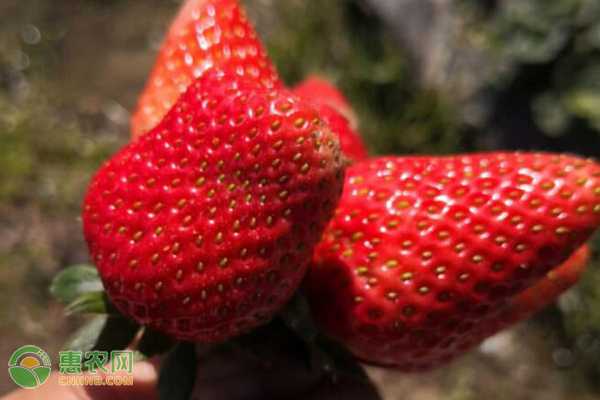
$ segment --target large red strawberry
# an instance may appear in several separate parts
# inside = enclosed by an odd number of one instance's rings
[[[123,314],[177,338],[204,342],[217,341],[252,328],[268,320],[292,295],[303,278],[315,246],[339,199],[343,183],[343,158],[336,136],[320,120],[316,111],[288,92],[263,89],[258,82],[213,70],[195,82],[156,128],[122,150],[100,169],[92,181],[84,203],[83,224],[91,255],[98,268],[107,292]]]
[[[338,339],[363,361],[391,366],[404,370],[422,370],[448,362],[471,347],[480,321],[566,260],[573,251],[584,243],[600,223],[600,165],[574,157],[543,154],[498,154],[447,157],[379,158],[349,167],[344,193],[334,216],[316,250],[306,290],[319,325],[329,334]]]
[[[292,89],[293,93],[306,100],[318,110],[322,118],[332,129],[338,136],[340,140],[340,144],[348,162],[353,163],[362,161],[368,157],[368,151],[358,131],[357,117],[342,93],[333,85],[326,80],[316,76],[307,79]]]
[[[134,140],[157,125],[193,81],[209,69],[215,68],[232,71],[240,75],[246,75],[270,88],[279,86],[277,75],[254,29],[236,0],[187,0],[172,23],[146,87],[140,98],[137,109],[131,121],[131,133]]]

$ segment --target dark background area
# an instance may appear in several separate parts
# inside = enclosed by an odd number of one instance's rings
[[[548,150],[600,157],[600,0],[245,0],[245,5],[286,83],[293,84],[314,72],[328,77],[345,92],[361,120],[361,129],[373,154],[445,154],[502,149]],[[128,123],[164,33],[179,4],[165,0],[1,0],[0,5],[0,360],[7,360],[14,350],[28,343],[40,346],[56,361],[61,344],[82,321],[79,317],[66,318],[63,307],[49,297],[48,283],[62,267],[89,262],[79,223],[80,206],[87,183],[98,166],[128,140]],[[600,399],[600,273],[596,255],[580,285],[562,297],[558,304],[534,318],[485,342],[480,348],[450,366],[428,374],[404,374],[373,368],[367,369],[386,399],[422,400],[519,399]],[[0,374],[0,395],[14,388],[7,374]]]

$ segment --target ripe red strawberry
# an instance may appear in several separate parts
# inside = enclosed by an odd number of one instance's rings
[[[520,293],[502,303],[496,310],[489,313],[484,319],[480,320],[472,333],[468,335],[468,340],[464,343],[470,347],[476,345],[485,339],[502,330],[525,319],[542,310],[557,300],[558,297],[571,288],[578,282],[590,258],[590,247],[586,244],[580,248],[564,263],[547,273],[545,277]]]
[[[473,343],[473,336],[480,340],[476,328],[482,319],[566,260],[571,253],[585,242],[600,223],[600,165],[574,157],[543,154],[503,154],[499,153],[438,158],[379,158],[349,167],[344,193],[334,216],[316,250],[306,288],[316,320],[326,332],[343,343],[360,359],[374,364],[391,366],[404,370],[423,370],[445,363],[466,351]]]
[[[193,81],[211,68],[233,71],[240,75],[248,75],[268,88],[279,86],[277,75],[254,29],[236,0],[187,0],[172,23],[146,87],[140,98],[138,107],[131,121],[131,133],[134,140],[157,125]]]
[[[343,159],[336,136],[320,121],[317,112],[288,92],[263,89],[254,80],[212,71],[195,82],[156,128],[119,152],[95,176],[85,199],[83,218],[85,234],[91,255],[97,265],[108,294],[123,314],[180,339],[204,342],[217,341],[252,328],[268,320],[290,298],[303,278],[313,250],[338,201],[343,183]]]
[[[322,118],[332,129],[338,136],[340,140],[340,145],[345,155],[347,162],[351,164],[365,160],[368,156],[368,151],[358,131],[357,117],[342,93],[333,85],[324,79],[319,77],[310,77],[292,89],[293,93],[307,101],[318,110]]]

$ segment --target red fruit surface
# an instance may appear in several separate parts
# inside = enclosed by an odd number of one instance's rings
[[[293,93],[297,95],[308,102],[317,109],[321,117],[339,137],[341,147],[348,163],[351,164],[362,161],[368,158],[368,150],[358,131],[357,117],[342,93],[332,84],[322,78],[314,76],[307,79],[292,89]]]
[[[344,161],[336,136],[320,121],[316,111],[288,92],[263,89],[254,80],[212,71],[196,81],[156,129],[124,148],[102,167],[93,179],[84,202],[83,224],[91,256],[97,266],[109,296],[124,315],[180,339],[204,342],[218,341],[245,331],[267,321],[293,294],[304,276],[314,248],[341,195]]]
[[[552,304],[564,292],[576,285],[589,261],[591,253],[590,246],[586,244],[576,251],[567,261],[556,268],[548,272],[545,277],[512,299],[507,302],[505,311],[506,321],[517,322],[526,318]]]
[[[386,157],[371,160],[349,167],[343,197],[315,252],[306,288],[315,318],[323,330],[346,345],[357,357],[369,363],[391,366],[404,370],[424,370],[443,364],[461,354],[479,340],[477,326],[488,315],[562,263],[587,240],[600,223],[600,165],[574,157],[545,154],[497,153],[442,158],[426,157]]]
[[[319,76],[311,76],[295,86],[292,90],[298,96],[316,105],[327,105],[333,108],[339,113],[346,117],[351,123],[353,127],[356,127],[356,117],[348,101],[340,90],[326,79]]]
[[[255,31],[237,0],[187,0],[172,23],[143,93],[131,121],[131,138],[136,139],[156,126],[193,81],[207,71],[213,68],[230,71],[250,77],[268,88],[279,87],[279,83],[275,69],[268,58],[267,54]]]
[[[527,318],[549,306],[557,300],[559,296],[577,284],[590,258],[591,248],[586,244],[580,248],[564,263],[547,273],[545,277],[515,296],[508,299],[498,307],[497,311],[493,312],[483,320],[479,322],[470,336],[473,347],[485,339],[502,330]]]

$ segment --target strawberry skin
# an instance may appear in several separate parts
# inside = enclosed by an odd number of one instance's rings
[[[247,75],[267,88],[279,87],[277,75],[255,31],[237,0],[188,0],[184,4],[170,27],[146,87],[139,100],[138,107],[132,118],[131,125],[132,138],[136,139],[157,125],[194,80],[210,69],[217,68],[234,72],[240,75]]]
[[[348,163],[351,164],[362,161],[368,158],[368,150],[358,131],[357,117],[342,93],[332,84],[320,77],[314,76],[307,79],[292,89],[293,93],[297,95],[308,102],[317,109],[321,117],[339,137],[341,147]]]
[[[528,317],[554,303],[557,298],[566,291],[576,285],[590,259],[591,253],[590,246],[586,244],[576,251],[567,261],[556,268],[548,272],[544,278],[533,285],[507,302],[504,309],[505,321],[510,324],[515,323]]]
[[[319,76],[311,76],[295,86],[292,90],[298,96],[310,102],[314,105],[321,105],[325,104],[333,108],[339,113],[346,117],[351,123],[352,127],[356,127],[357,123],[357,118],[348,101],[340,90],[334,85],[324,78]]]
[[[506,300],[520,293],[564,261],[587,240],[600,223],[600,165],[575,157],[544,154],[497,153],[443,158],[429,157],[386,157],[371,160],[349,167],[343,195],[335,214],[315,252],[306,288],[315,318],[323,330],[346,345],[350,351],[365,362],[408,370],[424,370],[443,364],[463,353],[478,340],[483,339],[476,328],[484,318],[499,309]]]
[[[559,296],[577,284],[590,258],[591,248],[586,244],[580,248],[564,263],[547,273],[545,277],[520,293],[502,303],[495,312],[491,312],[485,319],[479,321],[473,333],[469,335],[469,341],[465,343],[470,347],[478,344],[482,341],[498,332],[531,316],[547,307],[556,301]]]
[[[108,294],[123,314],[179,339],[206,342],[219,341],[268,321],[296,290],[305,273],[315,246],[341,195],[344,161],[336,136],[320,121],[316,111],[288,92],[263,88],[254,80],[212,70],[195,82],[156,128],[124,148],[102,167],[93,179],[84,202],[83,225],[91,256],[98,268]]]

